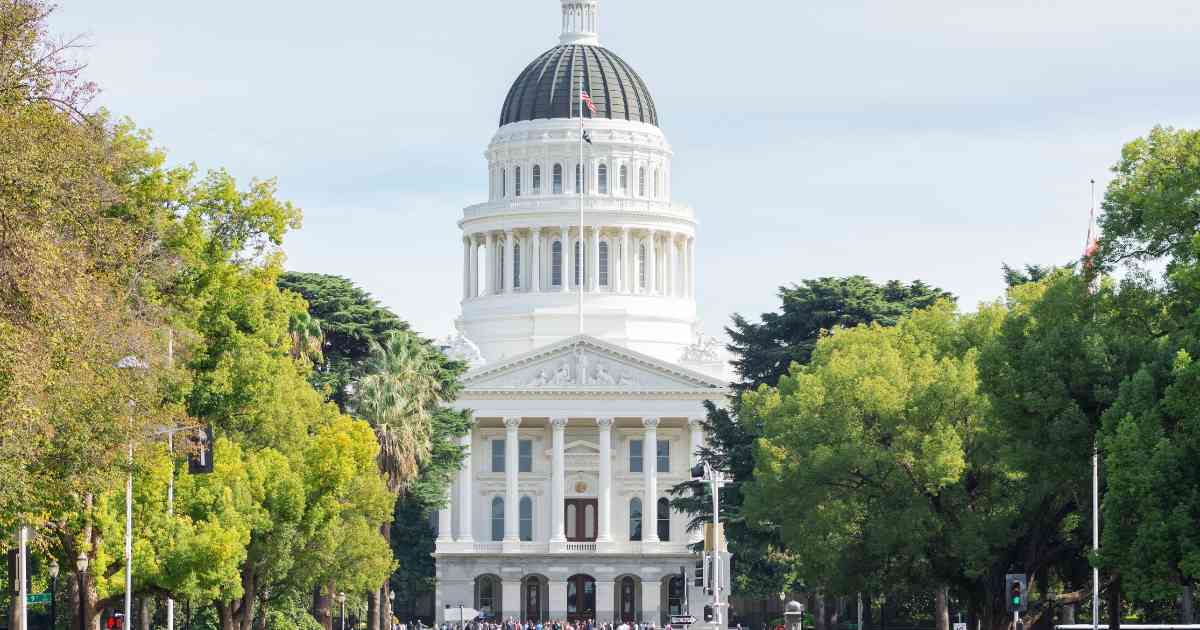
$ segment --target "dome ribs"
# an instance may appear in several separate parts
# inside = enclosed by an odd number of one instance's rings
[[[656,106],[644,81],[624,60],[611,51],[600,46],[580,44],[567,44],[558,46],[543,53],[521,72],[506,96],[500,119],[500,126],[527,120],[573,118],[578,115],[580,85],[587,89],[598,111],[595,115],[585,111],[586,117],[633,121],[658,125]]]

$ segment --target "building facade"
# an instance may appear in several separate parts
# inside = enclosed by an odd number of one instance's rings
[[[473,363],[456,406],[473,411],[474,429],[462,442],[469,454],[438,517],[436,613],[439,621],[458,621],[459,606],[501,618],[637,621],[663,625],[691,600],[698,611],[699,593],[679,572],[694,566],[686,517],[669,509],[670,488],[686,479],[703,439],[704,401],[722,401],[728,392],[714,343],[700,336],[696,308],[696,220],[692,208],[671,202],[671,152],[646,83],[622,59],[598,44],[599,0],[562,0],[563,30],[559,45],[539,56],[516,79],[503,105],[499,127],[487,150],[490,201],[463,210],[463,300],[457,335],[446,342],[447,353]],[[597,112],[583,108],[587,142],[580,142],[580,86],[589,93]]]

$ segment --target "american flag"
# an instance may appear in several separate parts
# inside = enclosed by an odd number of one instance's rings
[[[591,112],[593,114],[597,114],[597,109],[594,104],[590,96],[586,90],[582,90],[580,94],[581,98],[583,102]]]

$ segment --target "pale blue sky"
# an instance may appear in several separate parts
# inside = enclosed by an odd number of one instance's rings
[[[695,206],[701,223],[698,241],[699,306],[708,332],[718,333],[733,311],[753,316],[776,307],[776,286],[815,276],[864,274],[876,279],[924,280],[958,294],[966,308],[1002,294],[1000,263],[1059,263],[1079,254],[1086,229],[1089,176],[1104,184],[1122,143],[1158,125],[1200,126],[1200,6],[1192,0],[961,0],[813,1],[602,0],[602,42],[640,71],[655,97],[664,130],[674,147],[674,197]],[[530,60],[558,42],[559,0],[427,2],[412,0],[327,3],[304,0],[64,0],[52,26],[62,33],[90,33],[89,76],[103,86],[100,103],[152,130],[174,160],[227,169],[240,178],[278,177],[281,195],[305,209],[305,226],[285,244],[291,269],[347,275],[431,337],[448,333],[460,299],[461,245],[456,222],[463,206],[486,199],[484,148],[495,130],[506,88]]]

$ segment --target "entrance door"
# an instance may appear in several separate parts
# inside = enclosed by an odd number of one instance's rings
[[[533,621],[541,621],[541,582],[536,578],[531,577],[526,580],[525,588],[526,588],[525,614],[522,620]]]
[[[597,521],[598,499],[565,499],[564,526],[567,540],[574,542],[592,542],[596,540],[597,534]]]
[[[627,576],[620,581],[620,602],[619,611],[621,622],[631,623],[637,620],[636,591],[635,583],[633,578]]]
[[[573,621],[595,619],[596,602],[595,581],[590,575],[578,574],[567,579],[567,618]]]

